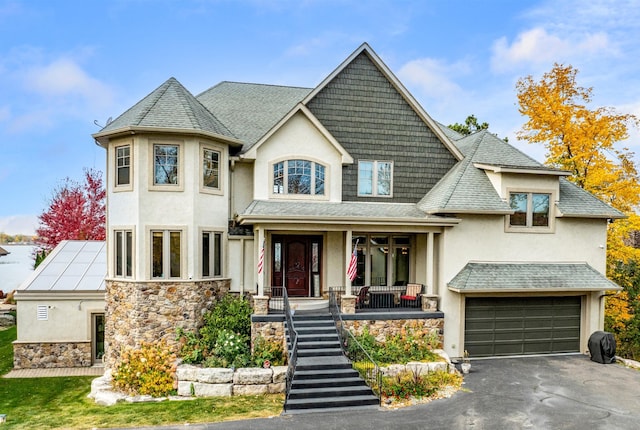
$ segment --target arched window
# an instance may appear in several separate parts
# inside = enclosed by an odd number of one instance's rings
[[[302,159],[296,159],[278,162],[273,165],[273,194],[314,195],[325,195],[325,166],[316,162]]]

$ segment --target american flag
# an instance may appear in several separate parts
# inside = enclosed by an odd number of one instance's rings
[[[260,274],[261,274],[263,269],[264,263],[264,259],[265,245],[264,240],[260,251],[258,263],[257,268],[257,273]]]
[[[349,263],[347,270],[347,276],[349,277],[350,281],[352,281],[356,278],[357,272],[357,249],[358,241],[356,241]]]

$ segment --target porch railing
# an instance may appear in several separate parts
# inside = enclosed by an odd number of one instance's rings
[[[285,403],[288,401],[292,383],[294,376],[297,360],[298,335],[294,325],[293,319],[287,293],[286,288],[279,287],[281,290],[281,294],[288,335],[288,340],[287,344],[288,348],[288,365],[286,379],[286,398]]]
[[[421,302],[422,298],[420,294],[424,292],[424,287],[420,284],[410,284],[410,286],[405,285],[391,286],[352,286],[352,294],[356,296],[356,311],[370,311],[393,310],[420,310],[422,305]]]
[[[284,293],[286,293],[286,288],[279,286],[272,286],[270,289],[269,310],[268,308],[269,313],[275,314],[279,314],[284,313],[285,306],[284,303]]]
[[[357,371],[381,402],[383,385],[382,373],[379,366],[371,357],[353,335],[346,327],[342,318],[339,306],[339,299],[342,292],[334,288],[330,288],[329,297],[329,307],[340,338],[340,342],[344,353],[350,360],[353,368]]]

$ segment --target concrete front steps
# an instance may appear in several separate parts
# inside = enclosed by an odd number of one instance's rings
[[[295,314],[294,323],[298,333],[298,357],[290,392],[284,407],[285,413],[320,412],[348,408],[374,408],[379,406],[379,400],[356,371],[352,369],[351,362],[343,355],[338,334],[331,315],[326,313],[311,315]]]

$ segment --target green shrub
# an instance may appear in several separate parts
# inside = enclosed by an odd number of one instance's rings
[[[411,397],[420,398],[430,396],[434,394],[441,388],[452,385],[459,386],[462,381],[462,377],[458,373],[453,374],[443,371],[436,371],[423,374],[413,371],[404,371],[395,376],[383,378],[383,396],[399,399],[407,399]]]
[[[434,346],[439,346],[439,338],[437,332],[431,329],[412,327],[402,329],[398,334],[386,337],[384,342],[377,342],[374,336],[370,334],[368,327],[365,326],[362,334],[355,336],[356,339],[373,360],[380,364],[398,363],[402,364],[412,361],[439,361],[441,358],[436,354],[432,352]],[[347,353],[352,360],[358,361],[364,358],[358,354],[358,349],[354,342],[347,342]]]
[[[175,386],[176,356],[168,345],[163,341],[149,343],[143,342],[139,349],[128,349],[124,351],[113,375],[114,388],[132,395],[150,395],[154,397],[166,396],[174,392]]]
[[[254,351],[251,360],[253,366],[258,367],[267,367],[284,365],[286,362],[286,355],[281,344],[267,340],[259,336],[254,343]]]

